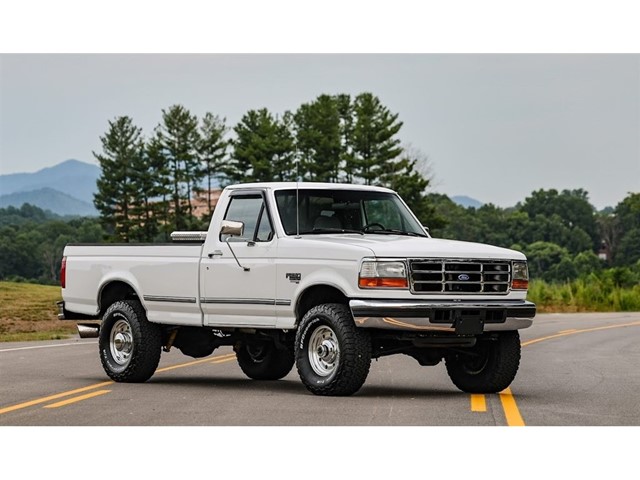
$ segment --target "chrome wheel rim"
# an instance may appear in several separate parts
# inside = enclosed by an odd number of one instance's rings
[[[310,337],[308,348],[308,353],[310,364],[314,372],[318,375],[324,377],[331,375],[337,367],[340,355],[339,343],[334,331],[330,327],[322,325],[315,329]]]
[[[129,363],[133,349],[133,338],[130,324],[124,320],[118,320],[112,327],[110,335],[110,350],[113,360],[119,365],[123,366]]]

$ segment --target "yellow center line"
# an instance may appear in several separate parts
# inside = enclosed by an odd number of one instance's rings
[[[506,389],[499,393],[499,395],[506,418],[508,426],[525,426],[524,421],[520,413],[516,403],[515,398],[512,393],[510,388],[506,388]]]
[[[590,332],[611,329],[634,326],[640,326],[640,322],[631,322],[633,323],[619,324],[599,327],[583,329],[565,330],[553,335],[551,335],[534,339],[521,343],[521,346],[526,346],[541,342],[547,340],[580,333]]]
[[[228,362],[233,360],[236,358],[235,354],[233,354],[231,355],[226,357],[222,357],[218,359],[211,361],[212,364],[218,364]]]
[[[87,394],[65,400],[55,403],[43,406],[43,408],[51,409],[52,408],[58,408],[67,405],[79,402],[84,400],[102,395],[111,392],[111,390],[100,390],[92,392]]]
[[[80,388],[40,398],[2,408],[0,408],[0,415],[22,409],[37,405],[61,398],[78,394],[86,391],[91,390],[105,386],[114,384],[114,381],[107,381]],[[184,363],[156,370],[157,373],[198,364],[212,361],[211,358],[207,358],[197,361]],[[235,357],[235,353],[223,355],[214,358],[218,360],[222,359]]]
[[[2,414],[36,405],[67,396],[73,395],[90,390],[104,386],[110,385],[114,383],[113,381],[107,381],[81,388],[60,393],[45,397],[40,398],[22,403],[0,409],[0,414]]]
[[[471,394],[470,399],[471,397],[471,411],[476,412],[487,412],[486,398],[484,394]]]
[[[156,370],[156,373],[160,373],[176,369],[190,366],[208,362],[212,362],[212,358],[207,358],[189,362],[175,365]],[[213,361],[222,359],[231,356],[235,357],[235,354],[228,354],[223,356],[215,357]]]

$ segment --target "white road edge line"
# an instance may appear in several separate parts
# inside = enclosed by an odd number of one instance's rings
[[[0,349],[0,353],[5,352],[34,349],[49,348],[66,346],[83,345],[94,345],[98,343],[97,341],[95,342],[87,342],[67,343],[63,344],[45,345],[39,346],[21,347],[6,349]]]

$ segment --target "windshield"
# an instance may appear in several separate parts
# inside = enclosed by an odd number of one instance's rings
[[[298,196],[299,234],[317,234],[337,232],[367,234],[395,234],[427,237],[420,224],[416,221],[396,194],[366,190],[326,190],[301,188],[297,194],[295,189],[275,191],[278,212],[287,235],[295,235],[297,230],[296,219],[296,196]]]

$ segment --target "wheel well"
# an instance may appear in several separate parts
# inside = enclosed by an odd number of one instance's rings
[[[101,317],[107,309],[114,303],[121,300],[138,299],[138,297],[134,289],[127,283],[120,281],[114,281],[107,284],[102,288],[98,298],[99,314]]]
[[[326,285],[316,285],[308,288],[302,293],[297,302],[295,310],[296,318],[299,321],[309,309],[315,306],[327,303],[338,303],[348,305],[348,298],[338,289],[334,287]]]

